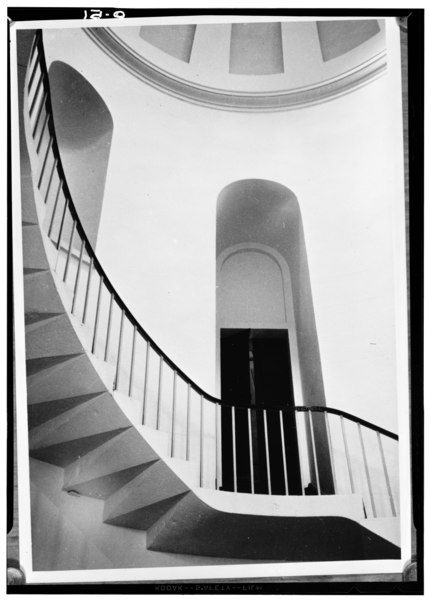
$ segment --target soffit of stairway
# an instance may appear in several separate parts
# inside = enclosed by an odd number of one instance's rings
[[[149,84],[172,95],[195,103],[228,110],[261,111],[283,110],[324,101],[351,91],[381,75],[386,68],[385,20],[365,19],[367,20],[301,21],[286,22],[155,25],[84,29],[90,38],[114,60],[132,74]]]

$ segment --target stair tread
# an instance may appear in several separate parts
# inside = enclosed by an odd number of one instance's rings
[[[72,361],[61,363],[55,369],[47,370],[38,377],[32,378],[27,382],[28,403],[29,405],[68,398],[90,393],[94,393],[107,389],[99,376],[95,371],[86,354],[82,354]]]
[[[100,499],[106,499],[115,492],[152,465],[155,461],[134,465],[120,470],[112,471],[106,474],[87,480],[81,478],[80,482],[76,477],[74,481],[67,481],[67,473],[65,476],[65,482],[63,486],[63,490],[68,491],[74,490],[83,495]],[[66,470],[71,468],[85,458],[85,456],[69,466]]]
[[[188,492],[189,488],[175,474],[163,461],[158,461],[148,468],[140,475],[119,490],[106,501],[104,517],[110,519],[136,511],[152,505],[160,501]]]
[[[27,378],[34,377],[46,370],[54,368],[61,364],[72,360],[84,354],[81,352],[79,353],[60,355],[47,356],[36,358],[30,358],[26,360]]]
[[[37,448],[30,451],[30,457],[64,468],[79,458],[120,433],[124,429],[120,429],[112,430],[60,443],[47,447]]]
[[[121,412],[108,393],[104,392],[64,413],[53,419],[38,426],[30,431],[29,442],[31,449],[51,446],[56,444],[74,440],[79,438],[120,428],[124,430],[132,426]]]
[[[185,496],[190,492],[183,492],[155,502],[145,507],[139,508],[124,514],[120,514],[113,516],[103,515],[103,522],[108,524],[135,529],[148,530],[176,505]]]
[[[53,400],[31,405],[28,406],[28,415],[29,429],[32,429],[54,419],[65,412],[67,412],[80,405],[106,392],[103,391],[71,397],[58,400]]]
[[[26,354],[27,360],[58,355],[83,354],[85,351],[73,328],[68,316],[64,313],[53,318],[39,319],[37,327],[29,328],[26,329]]]
[[[36,275],[49,271],[49,269],[45,268],[40,268],[24,267],[23,272],[25,277],[27,277],[32,275]]]
[[[152,448],[132,426],[130,428],[99,448],[88,454],[77,463],[70,466],[65,473],[65,481],[67,485],[72,485],[90,480],[136,466],[143,464],[152,463],[160,459]]]
[[[32,312],[25,314],[25,318],[26,332],[31,331],[35,329],[39,326],[46,320],[56,319],[64,314],[60,312],[46,313],[48,312]]]

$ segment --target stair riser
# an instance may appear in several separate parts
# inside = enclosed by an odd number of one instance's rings
[[[26,354],[27,360],[46,357],[83,353],[84,349],[77,339],[72,327],[67,316],[63,315],[55,319],[50,319],[40,323],[39,327],[35,330],[26,332]]]
[[[131,426],[128,420],[113,403],[109,402],[109,395],[105,393],[67,412],[53,420],[33,429],[30,433],[29,440],[30,449],[45,448],[57,444],[68,442],[89,436]]]
[[[137,517],[132,525],[138,528],[142,528],[138,518],[138,512],[162,501],[167,502],[172,498],[176,497],[189,491],[187,487],[162,461],[158,461],[108,499],[105,504],[104,513],[104,520],[111,522],[112,519],[124,518],[132,513],[137,514]]]
[[[160,458],[157,455],[152,449],[135,430],[131,428],[104,445],[104,446],[81,459],[67,469],[64,476],[64,486],[68,488],[90,483],[93,480],[132,468],[136,468],[147,463],[152,463]]]
[[[82,356],[57,366],[55,369],[49,370],[42,373],[28,381],[27,387],[28,395],[28,402],[30,405],[69,398],[91,393],[99,393],[106,390],[101,380],[90,364],[86,356]]]

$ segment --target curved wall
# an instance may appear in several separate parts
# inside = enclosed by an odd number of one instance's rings
[[[180,101],[143,84],[110,59],[79,29],[47,30],[44,34],[47,61],[61,60],[83,74],[107,104],[115,123],[97,249],[98,255],[113,283],[138,319],[164,350],[207,391],[215,393],[216,365],[216,207],[219,192],[232,182],[244,179],[266,179],[291,187],[299,200],[304,230],[326,401],[327,405],[355,413],[384,427],[396,430],[396,371],[394,243],[392,212],[402,208],[400,125],[390,91],[394,71],[351,94],[317,106],[281,113],[248,114],[218,111]]]
[[[62,61],[53,61],[49,69],[49,77],[54,118],[58,143],[65,171],[70,189],[91,244],[95,247],[99,228],[113,129],[113,120],[106,103],[89,82],[81,73]]]

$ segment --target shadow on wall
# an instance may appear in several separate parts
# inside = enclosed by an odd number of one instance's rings
[[[71,194],[81,220],[91,244],[95,248],[100,220],[113,130],[113,122],[110,112],[103,99],[88,81],[77,71],[63,62],[54,61],[49,70],[49,76],[53,113],[59,149]]]

